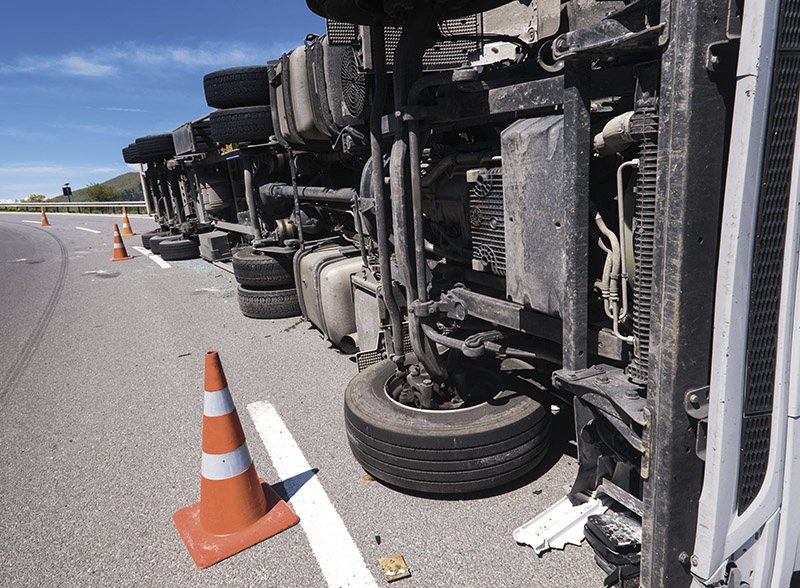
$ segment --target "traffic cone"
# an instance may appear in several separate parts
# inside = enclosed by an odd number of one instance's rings
[[[122,232],[122,237],[127,237],[134,236],[135,234],[132,229],[128,218],[126,209],[127,208],[123,207],[122,212],[123,221]]]
[[[50,224],[47,218],[44,207],[41,207],[41,226],[50,226]]]
[[[174,512],[173,521],[197,568],[206,568],[259,542],[275,535],[297,524],[300,520],[292,510],[256,472],[217,352],[212,350],[205,355],[204,405],[200,491],[200,501]]]
[[[119,232],[118,225],[114,223],[114,236],[113,255],[110,261],[128,260],[133,258],[128,255],[125,247]]]

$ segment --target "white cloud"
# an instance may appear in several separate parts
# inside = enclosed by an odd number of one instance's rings
[[[118,69],[111,65],[103,64],[85,57],[75,55],[61,58],[56,61],[57,65],[63,68],[63,72],[69,75],[96,77],[103,77],[115,74]]]
[[[103,63],[90,57],[73,54],[53,57],[44,57],[30,56],[22,58],[15,64],[0,66],[0,73],[4,74],[25,73],[41,73],[85,77],[106,77],[114,74],[118,71],[115,66]]]
[[[113,173],[119,171],[119,168],[106,166],[71,166],[42,164],[40,165],[18,165],[0,166],[0,177],[22,175],[44,175],[67,174],[104,173]]]
[[[135,113],[149,113],[152,111],[148,110],[139,108],[114,107],[100,107],[99,110],[104,111],[120,112]]]
[[[151,68],[155,66],[173,70],[177,68],[190,70],[206,68],[215,68],[263,63],[295,47],[297,42],[275,42],[265,46],[242,43],[203,42],[195,46],[177,45],[145,45],[134,42],[127,42],[114,45],[94,48],[62,55],[48,56],[25,56],[10,64],[0,64],[0,74],[40,74],[103,78],[116,75],[132,69]]]

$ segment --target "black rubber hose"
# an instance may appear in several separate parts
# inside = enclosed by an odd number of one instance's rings
[[[391,270],[383,169],[383,165],[372,165],[372,193],[375,200],[376,229],[377,235],[382,296],[390,317],[392,329],[392,345],[395,356],[401,363],[403,359],[403,339],[402,318],[394,294],[391,278]],[[383,105],[386,99],[385,50],[384,30],[382,26],[374,26],[370,28],[372,39],[372,55],[374,66],[374,82],[375,86],[370,117],[370,134],[371,158],[373,162],[383,162],[381,142],[382,132],[381,118]]]

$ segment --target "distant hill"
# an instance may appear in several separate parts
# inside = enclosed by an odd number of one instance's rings
[[[128,172],[100,183],[120,194],[117,200],[122,201],[139,201],[143,200],[143,193],[138,172]],[[86,192],[85,188],[73,189],[72,202],[78,202],[87,200]],[[55,202],[62,201],[67,201],[66,197],[60,196],[50,200]]]

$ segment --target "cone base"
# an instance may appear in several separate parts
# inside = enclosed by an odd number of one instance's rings
[[[127,237],[134,236],[137,234],[133,232],[127,232],[127,233],[123,231],[122,233],[122,237]]]
[[[235,554],[296,525],[300,520],[292,509],[287,505],[263,479],[259,478],[267,503],[267,513],[253,524],[246,528],[228,535],[213,535],[204,530],[200,524],[200,502],[181,509],[174,513],[173,521],[197,568],[207,568]]]
[[[124,256],[126,257],[112,258],[111,257],[110,261],[114,261],[129,260],[134,258],[131,256]]]

